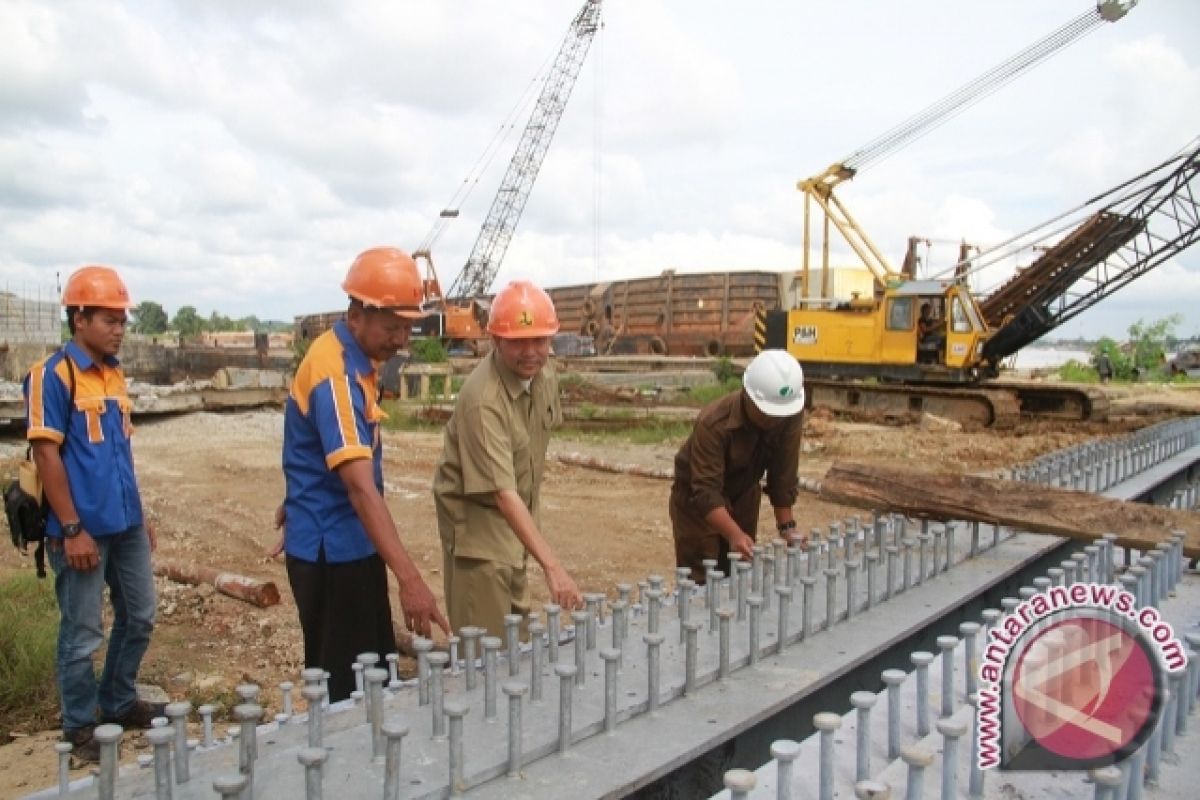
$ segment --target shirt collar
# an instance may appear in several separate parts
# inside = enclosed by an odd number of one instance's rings
[[[367,357],[355,339],[344,319],[340,320],[333,325],[333,332],[343,347],[348,367],[355,372],[355,376],[371,374],[376,369],[373,361]]]
[[[527,391],[520,377],[506,367],[500,359],[495,350],[493,350],[491,357],[493,361],[493,366],[500,378],[509,396],[514,399]],[[528,392],[532,395],[532,380]],[[533,377],[533,381],[536,381],[540,375],[540,371],[538,376]]]
[[[95,363],[89,355],[72,339],[67,342],[63,349],[79,367],[82,370],[89,370]],[[119,364],[119,360],[113,356],[105,356],[103,360],[105,365],[116,368]]]

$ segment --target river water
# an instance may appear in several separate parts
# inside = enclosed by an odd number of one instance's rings
[[[1033,348],[1027,347],[1016,353],[1015,368],[1022,369],[1028,369],[1047,368],[1061,366],[1071,360],[1075,360],[1085,365],[1091,363],[1091,355],[1088,351],[1053,348]]]

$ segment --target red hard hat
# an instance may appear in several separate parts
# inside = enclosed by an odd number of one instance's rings
[[[342,285],[343,290],[350,296],[370,306],[389,310],[401,317],[415,319],[427,316],[427,312],[423,311],[424,287],[415,261],[404,251],[391,247],[376,247],[360,253],[351,266]]]
[[[560,325],[552,300],[546,292],[526,279],[511,282],[495,296],[491,306],[487,332],[502,338],[532,338],[554,335],[559,329]]]
[[[89,265],[79,269],[69,277],[62,298],[62,304],[67,307],[94,307],[114,309],[128,309],[134,306],[125,285],[114,269],[105,266]]]

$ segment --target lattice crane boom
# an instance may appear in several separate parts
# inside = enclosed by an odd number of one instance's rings
[[[453,300],[466,300],[485,295],[496,275],[520,218],[600,22],[602,0],[586,0],[572,22],[545,80],[544,85],[465,265],[452,284],[447,296]]]
[[[970,261],[971,272],[1011,259],[1014,254],[1060,236],[1064,220],[1074,226],[1070,233],[1048,248],[1039,259],[1004,283],[979,304],[988,326],[996,331],[983,346],[983,356],[994,364],[1065,323],[1200,240],[1200,137],[1196,138],[1185,150],[1142,174],[1095,197],[1077,209],[1018,236]]]

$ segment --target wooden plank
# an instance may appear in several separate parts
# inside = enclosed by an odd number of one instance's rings
[[[1177,530],[1185,533],[1184,552],[1190,558],[1200,558],[1200,514],[1157,506],[1114,500],[1092,493],[1048,487],[1036,484],[958,474],[926,472],[844,462],[834,464],[820,483],[820,494],[823,499],[856,507],[892,511],[918,518],[976,521],[1003,525],[1026,531],[1052,534],[1080,540],[1095,540],[1107,532],[1118,534],[1117,545],[1138,550],[1152,549]]]

